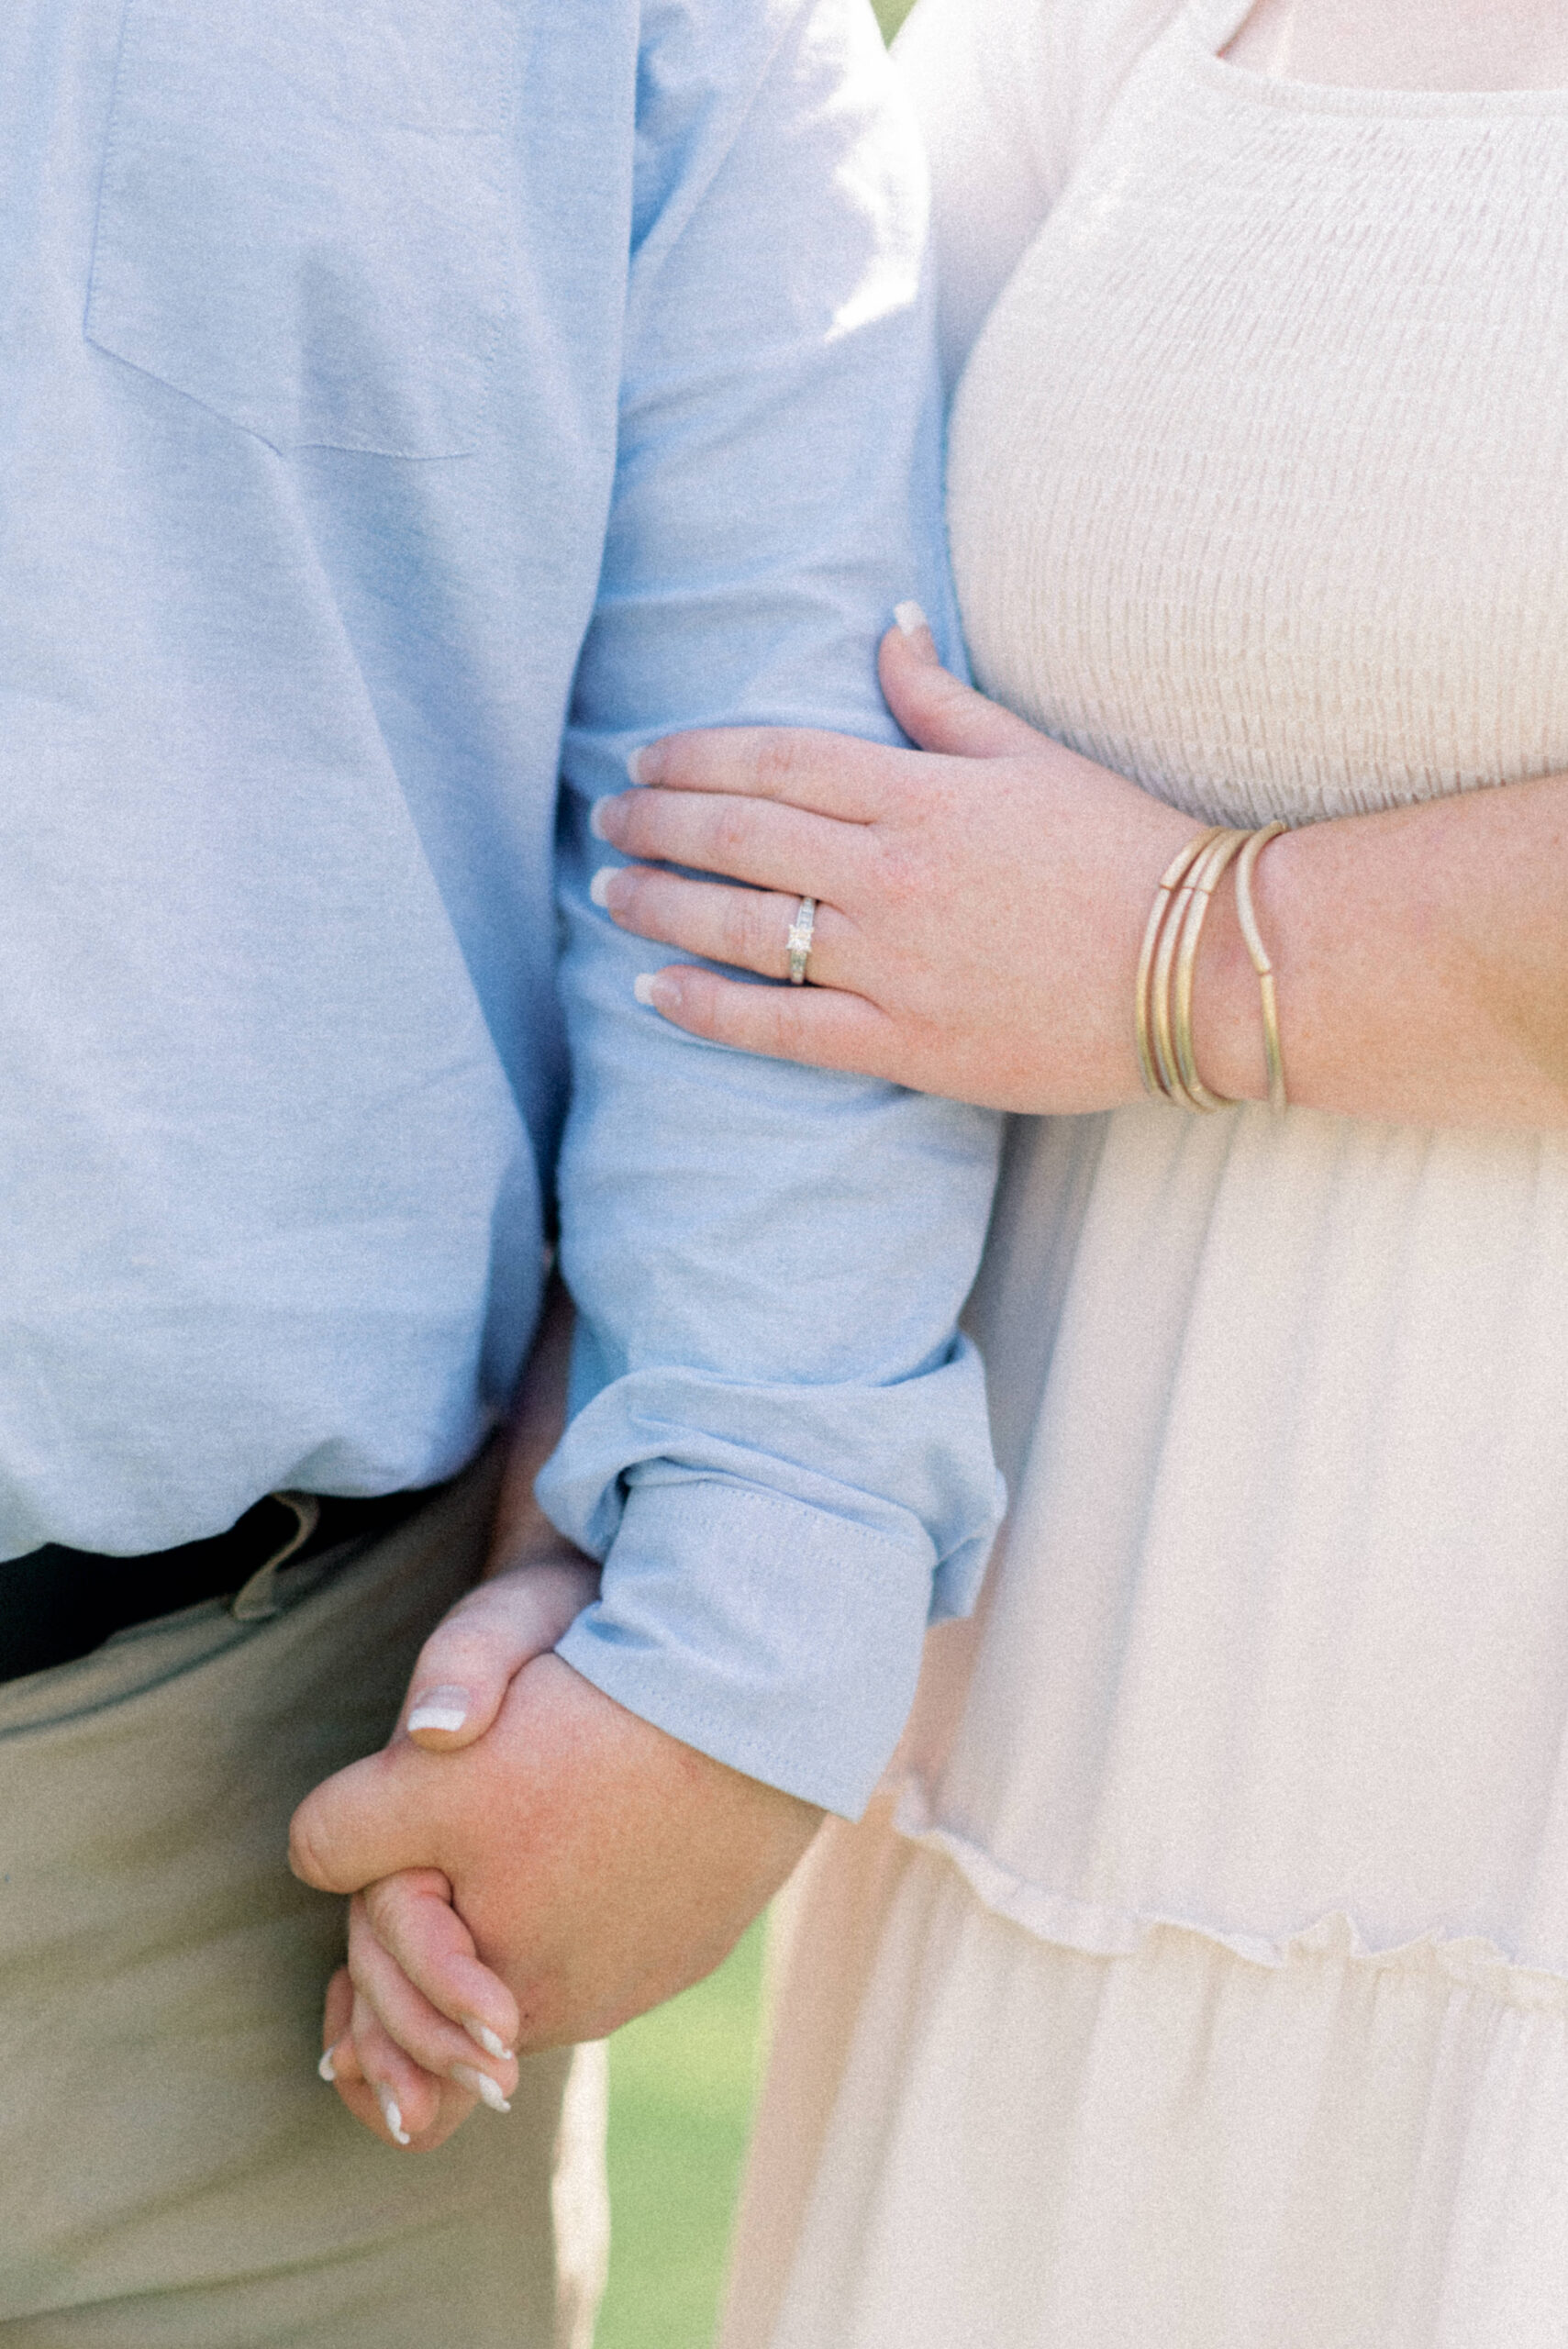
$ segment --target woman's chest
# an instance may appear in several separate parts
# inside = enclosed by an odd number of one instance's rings
[[[1221,68],[1207,81],[1146,72],[1132,88],[993,313],[959,392],[951,451],[950,517],[959,588],[976,671],[985,685],[1056,734],[1183,805],[1240,821],[1329,814],[1568,767],[1568,121],[1553,103],[1471,117],[1440,109],[1387,117],[1364,105],[1310,108],[1223,88]]]
[[[1375,89],[1473,91],[1568,88],[1568,24],[1555,0],[1381,0],[1375,10],[1349,5],[1347,0],[1256,0],[1223,53],[1232,64],[1301,83]]]

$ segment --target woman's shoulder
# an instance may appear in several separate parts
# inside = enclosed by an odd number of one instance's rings
[[[929,128],[939,129],[956,114],[979,106],[991,131],[1027,139],[1046,179],[1061,184],[1132,67],[1185,5],[1185,0],[919,0],[895,43],[895,53]]]
[[[919,0],[895,45],[900,72],[919,119],[930,161],[946,368],[954,375],[982,320],[1092,141],[1122,83],[1140,55],[1178,13],[1185,0]]]

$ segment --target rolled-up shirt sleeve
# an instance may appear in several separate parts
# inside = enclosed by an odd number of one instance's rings
[[[863,1807],[903,1725],[928,1620],[970,1605],[999,1512],[979,1361],[956,1323],[977,1263],[995,1180],[999,1121],[991,1114],[871,1081],[763,1060],[690,1039],[634,1000],[633,979],[673,957],[617,930],[586,894],[595,867],[613,858],[587,829],[592,799],[625,786],[628,752],[673,728],[747,723],[818,726],[896,741],[874,680],[874,646],[897,598],[917,596],[954,646],[940,530],[939,422],[923,265],[925,187],[915,142],[863,0],[675,0],[647,11],[618,459],[599,602],[580,666],[566,743],[560,868],[573,1092],[561,1163],[562,1262],[580,1314],[571,1423],[539,1486],[555,1523],[606,1563],[602,1595],[561,1645],[567,1662],[621,1704],[738,1769],[852,1817]]]

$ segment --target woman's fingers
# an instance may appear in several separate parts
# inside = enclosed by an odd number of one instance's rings
[[[794,807],[733,796],[711,796],[682,789],[638,789],[597,802],[592,819],[596,834],[630,857],[684,866],[796,895],[839,896],[862,836],[861,830]]]
[[[907,752],[841,734],[787,728],[711,729],[671,735],[637,751],[628,765],[635,785],[663,785],[691,794],[730,795],[779,803],[851,823],[876,821],[896,790],[910,759]]]
[[[354,1990],[348,1967],[336,1972],[327,1993],[325,2035],[328,2042],[318,2066],[322,2078],[333,2084],[348,2108],[373,2132],[403,2146],[432,2127],[449,2100],[454,2108],[447,2116],[453,2126],[474,2099],[461,2082],[449,2093],[442,2080],[410,2060],[384,2030],[371,2004]]]
[[[469,1930],[451,1905],[447,1880],[434,1870],[410,1870],[371,1887],[350,1908],[350,1965],[357,1986],[380,2000],[379,1984],[390,1983],[384,2019],[401,2040],[400,2018],[406,2010],[414,2026],[415,2009],[403,2008],[397,1982],[405,1984],[443,2023],[443,2032],[428,2044],[465,2062],[473,2047],[483,2050],[494,2067],[510,2065],[520,2023],[515,1998],[501,1979],[478,1959]],[[421,2032],[428,2027],[422,2012],[416,2020]]]
[[[350,2034],[365,2089],[373,2099],[381,2132],[391,2143],[405,2147],[428,2129],[437,2118],[440,2101],[440,2083],[406,2054],[386,2032],[369,2001],[356,1996]]]
[[[788,936],[800,907],[800,896],[750,890],[693,880],[653,868],[635,865],[609,870],[596,877],[594,895],[623,930],[717,962],[780,980],[789,974]],[[830,985],[852,985],[854,930],[831,906],[817,906],[808,966],[814,983]]]
[[[475,2037],[457,2030],[400,1977],[395,1961],[376,1945],[362,1900],[355,1900],[350,1914],[350,1967],[339,1968],[328,1985],[325,2005],[321,2076],[334,2085],[348,2109],[371,2131],[393,2145],[420,2149],[440,2143],[481,2101],[498,2111],[509,2110],[507,2093],[517,2083],[516,2059],[482,2050]],[[356,1972],[370,1988],[355,1984]]]
[[[354,2113],[391,2143],[403,2147],[427,2136],[444,2117],[452,2124],[476,2099],[461,2084],[452,2084],[416,2062],[388,2033],[370,2001],[356,1993],[350,2034],[363,2086],[340,2083],[340,2089]]]
[[[446,2081],[497,2110],[505,2110],[517,2077],[517,2059],[508,2053],[495,2056],[482,2050],[473,2037],[430,2005],[379,1942],[360,1903],[360,1914],[350,1920],[350,1968],[356,1996],[352,2038],[360,2067],[373,2087],[381,2076],[373,2067],[382,2039],[368,2039],[361,2026],[365,2015],[373,2015],[378,2032],[399,2052],[399,2058],[439,2087]],[[428,2118],[409,2124],[412,2134],[429,2125]],[[401,2068],[392,2077],[395,2085],[407,2080]]]
[[[737,1049],[902,1082],[899,1040],[894,1020],[863,997],[831,988],[755,987],[688,965],[672,965],[647,981],[646,999],[657,1012],[688,1031]]]
[[[350,2034],[354,1990],[346,1965],[338,1968],[329,1981],[324,2002],[323,2051],[318,2066],[321,2078],[329,2082],[355,2082],[361,2077]]]
[[[888,705],[900,726],[921,751],[984,760],[1040,751],[1044,738],[1026,722],[962,682],[941,665],[929,629],[923,622],[911,630],[898,625],[885,634],[879,651],[879,675]]]

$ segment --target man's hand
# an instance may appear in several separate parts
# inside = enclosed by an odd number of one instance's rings
[[[378,2132],[424,2147],[440,2143],[475,2101],[465,2082],[450,2087],[454,2061],[474,2053],[474,2021],[521,2053],[601,2036],[710,1972],[790,1872],[817,1829],[820,1811],[706,1757],[617,1705],[552,1654],[542,1654],[516,1673],[487,1735],[456,1752],[427,1753],[405,1737],[326,1782],[299,1807],[291,1833],[291,1864],[301,1879],[324,1890],[370,1896],[354,1906],[350,1950],[355,1996],[371,2010],[374,2032],[353,2032],[358,2048],[373,2047],[383,2095],[345,2082],[347,2100]],[[517,2015],[473,2015],[484,1967],[503,1983]],[[499,2061],[476,2067],[509,2086],[510,2065]],[[336,1982],[333,1994],[347,2030],[350,1998]]]
[[[446,1877],[424,1869],[356,1895],[349,1909],[349,1964],[333,1976],[325,1999],[323,2070],[350,2110],[375,2132],[401,2144],[412,2134],[405,2116],[428,2136],[426,2116],[434,2113],[445,2136],[480,2099],[503,2111],[516,2077],[517,2007],[506,1985],[478,1961],[470,1933],[451,1908]],[[428,1752],[451,1752],[476,1742],[492,1725],[516,1674],[529,1661],[550,1651],[579,1611],[597,1594],[599,1569],[545,1524],[524,1485],[525,1506],[501,1501],[487,1578],[455,1606],[427,1641],[415,1667],[393,1741],[410,1738]],[[408,1981],[376,1935],[376,1920],[385,1913],[399,1916],[405,1941],[417,1931],[458,2006],[462,2030],[450,2029]],[[432,2071],[412,2059],[412,2046],[439,2047],[443,2061]],[[497,1570],[497,1561],[520,1555],[528,1562]]]

